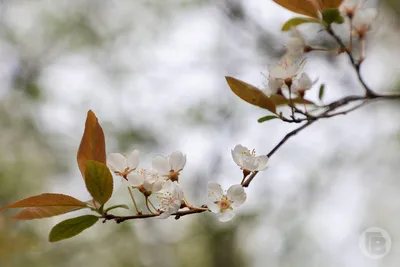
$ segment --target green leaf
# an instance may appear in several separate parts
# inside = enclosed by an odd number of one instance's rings
[[[85,183],[88,190],[91,195],[96,201],[102,205],[104,204],[111,198],[113,189],[113,180],[112,175],[107,166],[103,163],[91,160],[88,160],[86,163]]]
[[[279,119],[279,117],[272,115],[267,115],[269,116],[265,116],[259,119],[258,120],[259,123],[264,123],[262,122],[268,121],[274,119]]]
[[[70,238],[77,235],[86,229],[94,225],[98,221],[99,217],[92,215],[86,215],[74,218],[63,221],[54,226],[50,232],[49,237],[49,242],[55,242],[66,239]]]
[[[288,31],[292,29],[290,28],[297,26],[301,24],[308,23],[320,23],[320,21],[316,19],[304,17],[296,17],[291,19],[290,19],[283,25],[281,30],[284,31]]]
[[[344,21],[344,19],[338,9],[334,9],[330,8],[331,9],[327,9],[323,10],[322,15],[323,21],[328,25],[332,24],[333,23],[342,24]]]
[[[325,84],[321,84],[319,90],[319,96],[318,94],[319,100],[322,100],[323,97],[325,92]]]
[[[110,207],[106,209],[105,208],[105,212],[107,212],[114,209],[119,208],[123,208],[127,210],[129,210],[129,207],[127,205],[121,204],[119,205],[115,205]]]
[[[239,97],[246,102],[268,110],[273,113],[276,113],[276,106],[261,90],[254,86],[238,79],[232,77],[226,76],[226,80],[232,91]]]

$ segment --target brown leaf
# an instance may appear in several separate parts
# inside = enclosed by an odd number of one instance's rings
[[[277,95],[274,95],[270,96],[270,100],[277,106],[282,105],[287,105],[289,103],[288,99],[281,95],[275,94]]]
[[[293,103],[298,104],[313,105],[315,105],[315,103],[313,103],[313,102],[303,98],[300,97],[292,99]]]
[[[85,208],[86,207],[78,206],[49,206],[47,207],[33,207],[25,208],[12,218],[12,219],[17,220],[28,220],[45,218],[63,214],[81,209]]]
[[[261,90],[254,86],[232,77],[226,76],[227,82],[233,92],[239,97],[245,101],[249,103],[271,111],[272,113],[276,113],[276,106]]]
[[[322,0],[322,6],[323,10],[325,9],[334,8],[338,8],[341,4],[344,1],[342,0]]]
[[[316,8],[312,3],[312,1],[308,0],[272,0],[276,3],[289,10],[293,12],[311,17],[317,18],[318,20],[318,13]],[[316,1],[317,7],[318,5],[317,1]]]
[[[272,95],[274,96],[270,96],[270,100],[277,106],[283,105],[287,105],[290,103],[289,99],[288,99],[281,95]],[[297,104],[315,105],[314,103],[308,100],[303,98],[298,97],[292,99],[292,103]]]
[[[67,195],[59,194],[46,193],[40,195],[29,197],[11,204],[4,207],[0,208],[0,211],[11,208],[15,208],[36,207],[59,206],[69,206],[69,207],[73,206],[86,207],[87,204],[77,199]]]
[[[81,142],[78,150],[77,157],[78,165],[81,172],[83,178],[85,179],[86,160],[94,160],[106,164],[105,138],[102,127],[98,122],[98,120],[94,113],[89,109],[87,116],[85,127]]]
[[[293,12],[311,17],[319,19],[318,14],[318,10],[323,10],[332,8],[334,9],[338,8],[343,1],[344,0],[272,0],[275,2],[285,8]]]

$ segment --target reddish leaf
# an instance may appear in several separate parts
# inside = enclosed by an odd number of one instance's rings
[[[249,103],[271,111],[272,113],[276,113],[276,106],[261,90],[254,86],[238,79],[232,77],[226,76],[227,82],[233,92],[239,97],[243,100]]]
[[[344,0],[322,0],[322,4],[323,10],[325,9],[334,8],[334,9],[339,7],[343,1]]]
[[[85,128],[80,145],[78,150],[77,157],[78,165],[81,172],[83,178],[85,179],[85,175],[86,163],[87,160],[94,160],[106,164],[105,138],[102,127],[98,122],[98,120],[94,113],[89,109],[86,121]]]
[[[85,208],[86,207],[78,206],[49,206],[47,207],[33,207],[25,208],[12,218],[12,219],[17,220],[28,220],[45,218],[54,216],[74,211]]]
[[[308,0],[272,0],[276,3],[289,10],[293,12],[311,17],[317,18],[318,20],[318,13],[316,8],[312,3],[312,1]]]
[[[313,17],[319,19],[317,10],[323,10],[331,8],[337,9],[343,1],[344,0],[272,0],[275,2],[285,8],[293,12],[311,17]]]
[[[11,204],[4,207],[0,209],[0,211],[11,208],[39,207],[58,206],[63,206],[86,207],[87,204],[79,200],[67,195],[59,194],[46,193],[39,195],[30,197]]]

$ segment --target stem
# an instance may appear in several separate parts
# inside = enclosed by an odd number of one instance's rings
[[[350,31],[350,35],[349,39],[350,41],[349,50],[352,51],[353,51],[353,29],[352,22],[352,18],[349,18],[350,21],[349,26],[350,30],[349,33]]]
[[[363,37],[360,41],[360,56],[359,63],[360,65],[362,61],[363,62],[365,58],[365,40]]]
[[[156,213],[155,213],[150,209],[149,204],[149,199],[147,196],[146,199],[145,203],[147,208],[150,213],[158,216],[160,214]]]
[[[140,214],[142,213],[140,209],[138,208],[137,204],[133,195],[133,193],[130,187],[128,185],[128,190],[133,203],[137,213]]]
[[[148,201],[153,209],[156,211],[158,211],[158,210],[153,204],[149,198],[148,197]]]
[[[293,120],[297,119],[295,117],[295,110],[292,98],[291,86],[288,86],[289,94],[289,105],[291,109],[292,114],[291,116]]]

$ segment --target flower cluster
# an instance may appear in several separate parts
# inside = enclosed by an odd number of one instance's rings
[[[111,153],[107,158],[107,164],[110,170],[116,175],[121,177],[124,183],[128,188],[137,190],[143,194],[145,198],[148,211],[159,218],[167,218],[172,215],[177,213],[182,208],[200,211],[208,210],[218,215],[220,221],[228,221],[234,217],[233,208],[238,207],[246,201],[246,194],[242,185],[245,178],[251,173],[261,171],[266,169],[268,165],[268,157],[264,155],[256,156],[255,150],[251,151],[246,147],[238,144],[231,152],[234,161],[244,173],[242,184],[233,184],[225,193],[217,182],[209,182],[207,186],[208,199],[207,202],[207,207],[197,208],[189,204],[184,197],[184,193],[179,183],[179,177],[186,164],[186,155],[179,151],[173,152],[167,157],[158,155],[153,158],[151,168],[139,168],[140,160],[139,151],[135,150],[128,156],[118,153]],[[159,205],[158,209],[154,206],[150,199],[154,194],[157,198]],[[132,193],[131,195],[132,199],[139,215],[141,212],[137,206]]]
[[[183,192],[178,182],[180,173],[183,169],[186,163],[186,155],[179,151],[174,152],[167,157],[159,155],[155,156],[152,161],[152,168],[144,169],[146,168],[138,168],[140,162],[138,150],[135,150],[127,157],[119,153],[112,153],[108,156],[107,161],[108,167],[117,175],[122,177],[123,181],[129,188],[133,188],[138,190],[146,197],[146,205],[150,201],[149,197],[157,192],[157,195],[161,200],[159,209],[153,210],[148,209],[151,212],[161,213],[160,218],[166,218],[179,210],[184,201],[184,197]]]

